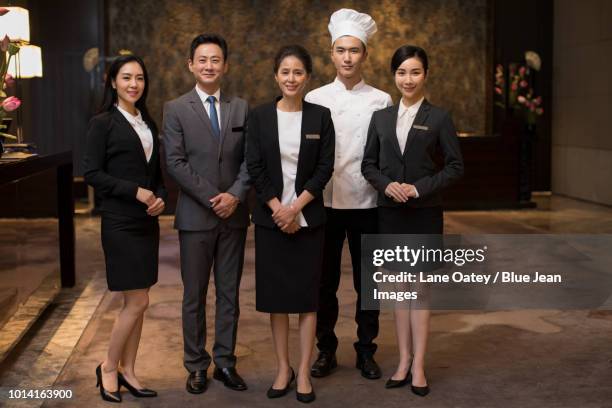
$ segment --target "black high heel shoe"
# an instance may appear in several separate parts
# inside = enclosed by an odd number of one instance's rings
[[[108,391],[104,388],[102,380],[102,374],[101,363],[96,369],[96,374],[97,382],[96,387],[100,387],[100,392],[101,398],[105,401],[116,403],[123,402],[120,394],[119,389],[117,391],[113,392]]]
[[[411,374],[410,369],[409,369],[404,379],[400,380],[394,380],[391,378],[388,379],[385,385],[385,388],[389,389],[402,387],[411,382],[412,378]]]
[[[430,391],[429,386],[427,385],[420,387],[422,386],[415,386],[411,384],[411,389],[414,394],[419,396],[421,397],[425,397]]]
[[[118,374],[118,382],[119,386],[123,386],[128,389],[129,392],[134,396],[140,398],[157,397],[157,392],[146,388],[138,389],[130,384],[125,378],[120,371]]]
[[[275,389],[271,386],[268,390],[267,393],[267,397],[271,399],[281,397],[287,394],[291,386],[291,385],[295,379],[295,374],[293,369],[291,367],[291,377],[285,388],[281,389]]]
[[[311,382],[311,392],[307,393],[300,393],[297,389],[297,385],[296,388],[296,398],[299,402],[306,403],[310,403],[314,401],[315,401],[316,397],[314,390],[314,388]]]

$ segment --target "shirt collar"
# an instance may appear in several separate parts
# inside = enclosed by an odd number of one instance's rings
[[[137,110],[137,115],[135,116],[123,109],[117,104],[116,107],[123,115],[128,121],[132,126],[140,125],[144,122],[141,115],[140,111]]]
[[[196,92],[203,102],[205,102],[210,95],[206,93],[206,92],[202,90],[196,85],[195,88]],[[214,96],[215,97],[217,102],[221,101],[220,100],[220,88],[211,96]]]
[[[398,117],[402,117],[407,112],[409,116],[414,117],[418,111],[424,100],[423,96],[418,102],[408,107],[405,105],[403,99],[400,100],[400,104],[398,112]]]
[[[339,89],[345,91],[356,91],[361,89],[366,85],[362,77],[361,81],[355,85],[351,90],[347,90],[344,84],[336,77],[334,81],[335,86]]]

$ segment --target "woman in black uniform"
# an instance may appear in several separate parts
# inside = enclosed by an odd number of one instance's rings
[[[256,265],[256,307],[258,311],[269,313],[278,365],[276,378],[267,395],[270,399],[286,395],[295,375],[289,363],[288,349],[289,313],[299,313],[299,322],[301,355],[297,378],[296,396],[300,402],[312,402],[315,396],[310,380],[310,364],[314,344],[323,248],[325,212],[321,193],[333,172],[335,139],[330,111],[326,108],[303,101],[305,88],[312,71],[312,61],[307,51],[302,46],[287,46],[280,49],[275,58],[274,65],[275,78],[282,93],[275,101],[255,108],[249,115],[247,137],[247,168],[257,191],[258,202],[253,211],[253,221],[255,225]]]
[[[119,387],[124,386],[136,397],[153,397],[157,395],[154,391],[143,388],[135,374],[134,368],[143,322],[143,316],[149,302],[148,291],[157,281],[158,267],[159,229],[157,216],[163,212],[167,193],[163,184],[160,166],[158,133],[157,128],[146,108],[148,81],[146,69],[142,60],[134,55],[119,56],[111,65],[106,79],[104,100],[101,112],[90,120],[87,136],[87,144],[84,162],[86,182],[94,188],[99,200],[99,209],[101,213],[101,238],[105,257],[107,281],[109,290],[121,293],[124,303],[112,330],[108,351],[105,361],[96,368],[97,383],[102,399],[112,402],[121,402]]]
[[[425,97],[425,90],[428,74],[428,57],[421,47],[406,45],[396,50],[391,61],[391,70],[395,78],[395,83],[402,96],[400,103],[374,113],[371,119],[362,165],[362,174],[378,192],[378,231],[382,234],[425,234],[438,236],[428,240],[439,246],[439,235],[443,233],[443,216],[440,191],[463,176],[463,161],[455,128],[449,113],[445,110],[429,103]],[[429,329],[430,312],[416,302],[408,308],[396,307],[394,311],[400,359],[396,371],[386,384],[386,388],[394,388],[411,383],[412,392],[424,397],[429,391],[424,369],[425,352]],[[445,164],[439,169],[434,160],[437,151],[441,151]]]

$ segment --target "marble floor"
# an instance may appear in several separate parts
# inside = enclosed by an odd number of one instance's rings
[[[347,406],[366,407],[383,405],[389,407],[601,407],[612,406],[612,310],[438,311],[433,313],[426,373],[433,392],[425,398],[415,397],[408,388],[385,390],[384,382],[393,372],[397,356],[392,315],[387,311],[381,312],[377,359],[383,371],[383,379],[374,381],[363,379],[354,367],[355,325],[353,319],[355,296],[353,291],[349,257],[345,250],[340,295],[341,308],[337,332],[340,342],[338,353],[339,369],[330,377],[312,380],[317,396],[316,406],[327,407]],[[98,237],[99,219],[90,217],[77,217],[77,263],[79,283],[76,288],[62,291],[7,359],[0,366],[0,406],[105,406],[94,387],[94,369],[104,356],[111,327],[120,304],[118,299],[105,290],[103,263]],[[144,383],[159,392],[159,398],[139,401],[125,392],[123,405],[161,407],[192,406],[221,407],[269,407],[299,406],[293,394],[275,401],[266,399],[265,393],[274,375],[274,360],[267,316],[254,311],[254,245],[252,231],[248,236],[245,266],[241,287],[241,313],[237,349],[239,370],[249,385],[248,392],[232,392],[213,380],[203,395],[190,395],[183,389],[186,373],[182,365],[182,346],[180,312],[182,290],[180,281],[178,242],[170,217],[163,217],[160,256],[160,280],[151,291],[150,307],[147,312],[139,354],[137,370]],[[448,212],[445,218],[446,233],[462,234],[514,234],[569,233],[612,234],[612,208],[555,196],[538,198],[537,209],[508,211]],[[43,400],[16,401],[7,399],[9,389],[46,388],[72,390],[72,400]],[[297,320],[291,319],[291,346],[292,364],[297,364]],[[212,305],[207,311],[210,323],[215,313]],[[209,304],[214,305],[214,289],[209,291]],[[208,339],[214,334],[209,326]]]

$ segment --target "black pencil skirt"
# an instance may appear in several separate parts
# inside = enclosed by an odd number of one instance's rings
[[[110,291],[122,291],[149,288],[157,282],[158,276],[159,241],[159,226],[157,217],[138,218],[106,212],[102,214],[101,227],[101,239],[105,257],[107,282]]]
[[[318,311],[319,290],[322,268],[324,237],[324,226],[311,228],[304,227],[294,234],[285,234],[277,228],[273,229],[256,225],[255,230],[256,296],[256,310],[268,313],[303,313],[314,312]]]

